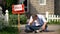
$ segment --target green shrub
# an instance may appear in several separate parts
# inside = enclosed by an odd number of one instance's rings
[[[26,16],[22,15],[21,14],[20,19],[21,24],[26,24],[27,19]]]
[[[60,20],[56,21],[58,20],[53,21],[55,20],[52,21],[51,19],[48,23],[49,24],[60,24]]]
[[[7,22],[3,19],[5,18],[0,17],[0,34],[18,34],[17,27],[6,26],[7,24]]]
[[[0,32],[0,34],[18,34],[18,30],[17,27],[7,27],[3,28]]]
[[[0,17],[0,30],[6,27],[7,24],[5,20],[4,22],[4,18]]]
[[[9,14],[12,14],[12,4],[17,4],[18,0],[5,0],[6,2],[5,8],[9,10]]]
[[[9,24],[12,25],[17,25],[18,23],[18,15],[9,15]],[[27,19],[25,15],[20,15],[20,24],[26,24],[26,21]]]

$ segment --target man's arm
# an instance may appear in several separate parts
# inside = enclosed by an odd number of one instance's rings
[[[47,24],[47,22],[44,22],[43,27],[42,25],[42,30],[45,30],[46,27],[45,27]]]
[[[34,21],[31,15],[29,22],[29,26],[30,24],[31,26]]]
[[[42,27],[42,30],[45,30],[45,26],[47,25],[47,22],[44,16],[43,15],[42,19],[44,23]]]
[[[28,23],[31,25],[32,25],[33,21],[33,19]]]

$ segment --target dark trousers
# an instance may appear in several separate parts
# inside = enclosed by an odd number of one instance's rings
[[[26,30],[32,31],[39,30],[42,26],[43,25],[35,26],[26,25]],[[47,25],[44,27],[46,27],[45,30],[47,30]]]

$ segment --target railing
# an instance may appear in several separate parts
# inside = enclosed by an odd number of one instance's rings
[[[58,15],[50,15],[47,11],[46,14],[47,21],[52,20],[53,21],[57,21],[58,22],[60,18]]]
[[[4,11],[6,12],[5,17],[4,17],[6,22],[8,23],[9,18],[7,17],[9,17],[8,14],[8,10]]]
[[[57,15],[50,15],[49,12],[46,12],[46,15],[45,15],[47,19],[47,21],[52,20],[53,21],[57,21],[57,23],[60,19],[60,17]],[[9,18],[8,13],[8,10],[6,10],[5,19],[8,23],[8,19],[9,21],[8,16]]]

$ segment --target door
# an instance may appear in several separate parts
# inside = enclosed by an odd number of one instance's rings
[[[56,12],[53,12],[57,15],[60,15],[60,0],[55,0],[54,3],[54,7],[55,7],[54,11]]]

